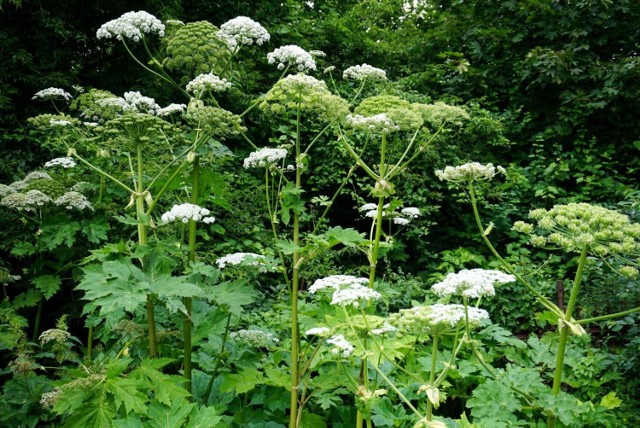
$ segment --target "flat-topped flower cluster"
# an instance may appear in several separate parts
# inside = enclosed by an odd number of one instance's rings
[[[471,162],[456,167],[448,166],[443,170],[436,170],[435,175],[441,180],[461,184],[466,184],[471,181],[478,181],[489,180],[498,174],[506,174],[506,170],[500,166],[495,167],[494,165],[490,163],[485,165],[477,162]]]
[[[270,35],[265,28],[255,21],[247,17],[239,16],[221,25],[220,29],[217,33],[218,37],[226,41],[230,49],[233,50],[240,45],[252,45],[253,43],[260,45],[270,40]]]
[[[161,219],[162,223],[169,223],[173,221],[179,221],[183,223],[187,223],[191,221],[201,222],[209,224],[213,223],[216,219],[212,216],[209,217],[210,211],[197,205],[189,203],[182,203],[184,204],[173,205],[171,210],[162,214]]]
[[[477,298],[485,296],[495,296],[494,284],[499,283],[507,283],[516,281],[515,276],[495,270],[473,269],[469,270],[465,269],[455,273],[449,273],[444,280],[433,285],[431,289],[435,294],[441,297],[456,295],[468,298]]]
[[[98,39],[106,39],[115,38],[121,41],[128,39],[138,42],[143,38],[145,34],[157,33],[161,38],[164,34],[165,27],[159,19],[144,11],[137,12],[127,12],[120,17],[103,24],[97,31],[96,35]]]
[[[288,66],[296,67],[297,70],[301,72],[309,70],[316,70],[316,64],[311,54],[302,48],[296,45],[286,45],[276,49],[267,55],[268,63],[271,64],[277,63],[278,70],[283,70]]]

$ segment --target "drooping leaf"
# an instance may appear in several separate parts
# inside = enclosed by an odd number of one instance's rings
[[[61,281],[60,277],[53,275],[41,275],[32,279],[32,283],[42,294],[47,301],[49,299],[60,289]]]

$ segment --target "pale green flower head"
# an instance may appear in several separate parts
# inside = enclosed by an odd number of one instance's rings
[[[184,116],[187,121],[195,127],[198,127],[211,135],[219,137],[230,137],[238,134],[246,130],[242,125],[242,119],[238,116],[226,110],[216,107],[205,106],[195,107],[190,106],[187,110]]]
[[[42,114],[37,116],[33,117],[27,119],[27,122],[34,127],[40,129],[47,129],[71,126],[80,124],[79,120],[65,114]]]
[[[435,127],[439,127],[445,123],[451,123],[459,126],[469,119],[469,115],[462,107],[453,106],[440,102],[436,102],[433,104],[427,104],[415,103],[411,105],[412,109],[420,114],[423,120],[427,123]]]
[[[420,113],[413,109],[411,103],[397,96],[388,95],[372,96],[365,99],[354,109],[354,114],[366,117],[372,117],[383,114],[400,130],[415,130],[419,128],[423,125],[423,120]]]
[[[199,21],[180,26],[173,34],[166,47],[167,57],[163,60],[163,64],[167,69],[178,72],[183,76],[180,83],[184,85],[196,76],[208,73],[219,74],[231,58],[231,53],[228,48],[227,41],[218,36],[219,28],[206,21]]]
[[[494,167],[494,165],[490,163],[485,165],[477,162],[471,162],[456,167],[448,166],[443,170],[436,170],[435,175],[442,181],[447,181],[459,184],[466,184],[470,182],[491,180],[496,174],[507,174],[504,168],[500,166]]]
[[[619,272],[631,276],[637,275],[637,269],[627,265],[634,257],[637,261],[640,254],[640,224],[632,223],[626,215],[598,206],[585,203],[572,203],[564,205],[557,205],[549,210],[537,209],[530,212],[529,216],[535,224],[520,222],[515,223],[513,229],[530,235],[531,243],[536,246],[562,249],[568,252],[581,253],[585,247],[589,253],[598,257],[614,257],[622,260],[622,267]]]
[[[108,137],[114,140],[137,145],[149,145],[164,138],[164,135],[171,135],[174,128],[172,125],[162,119],[150,114],[134,112],[126,112],[126,113],[108,121],[101,130]]]
[[[379,316],[373,315],[363,315],[357,314],[351,316],[349,320],[350,326],[361,338],[365,338],[371,335],[373,331],[382,328],[387,323],[387,319]]]
[[[463,305],[455,304],[435,304],[427,306],[418,306],[408,309],[403,309],[398,313],[391,315],[392,325],[397,327],[399,331],[407,333],[422,338],[436,334],[444,334],[452,332],[464,326],[465,320],[465,309]],[[481,322],[490,319],[487,311],[473,307],[467,307],[470,327],[473,328],[479,326]]]
[[[111,105],[105,105],[99,100],[117,98],[117,96],[111,92],[97,89],[90,89],[90,90],[77,96],[70,104],[70,110],[75,111],[80,113],[80,117],[88,121],[99,122],[113,118],[119,114],[121,109]]]
[[[299,108],[302,112],[316,114],[321,120],[330,121],[343,120],[348,113],[348,103],[340,97],[332,94],[328,89],[326,83],[311,76],[301,74],[290,75],[278,81],[268,92],[260,105],[260,109],[267,113],[280,114],[289,113]]]

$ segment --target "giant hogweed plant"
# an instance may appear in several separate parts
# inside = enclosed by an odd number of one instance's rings
[[[575,320],[574,314],[590,259],[598,259],[622,276],[637,277],[640,251],[640,225],[634,223],[624,214],[592,204],[576,203],[555,206],[550,209],[535,209],[528,214],[533,223],[518,221],[512,226],[514,230],[528,235],[532,245],[549,250],[562,251],[576,256],[576,268],[568,301],[565,308],[560,308],[540,292],[530,280],[502,257],[489,239],[493,224],[484,225],[480,217],[476,189],[479,183],[492,179],[497,174],[507,173],[503,168],[474,162],[435,171],[439,178],[466,190],[469,197],[478,229],[484,242],[505,270],[509,272],[536,297],[545,310],[540,317],[557,326],[558,339],[550,395],[560,404],[566,397],[562,390],[565,361],[570,335],[579,336],[586,335],[583,325],[600,321],[611,320],[635,313],[640,311],[640,307],[601,316]],[[563,415],[557,411],[548,410],[547,427],[555,427]],[[616,407],[615,396],[607,395],[602,402],[604,406]]]

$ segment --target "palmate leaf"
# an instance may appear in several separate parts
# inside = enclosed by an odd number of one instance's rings
[[[116,410],[124,405],[126,414],[133,412],[140,414],[147,414],[147,397],[137,388],[144,389],[146,384],[135,379],[120,377],[112,378],[106,380],[106,390],[113,395],[113,398],[116,405]]]
[[[78,221],[69,221],[67,217],[62,218],[57,218],[50,222],[52,223],[42,225],[39,240],[40,245],[45,249],[51,251],[55,250],[57,247],[63,244],[69,248],[73,246],[76,241],[76,233],[83,229]]]
[[[217,304],[228,308],[229,312],[235,315],[241,315],[243,311],[242,306],[253,303],[258,298],[258,293],[251,287],[242,280],[238,280],[234,281],[223,282],[208,289],[207,294],[212,297]]]
[[[194,407],[189,417],[189,421],[185,428],[214,428],[218,426],[227,426],[224,424],[222,424],[222,419],[220,411],[214,407]]]
[[[148,411],[149,420],[144,424],[149,427],[162,428],[171,428],[182,427],[195,405],[194,403],[190,403],[184,399],[177,399],[169,405],[165,405],[157,401],[152,402]]]
[[[159,371],[162,367],[174,361],[166,358],[152,359],[154,360],[147,359],[143,360],[139,367],[130,373],[130,377],[148,385],[147,389],[151,391],[155,394],[155,398],[162,404],[170,405],[176,400],[181,399],[190,395],[181,385],[184,380],[182,376],[174,376],[165,374]]]
[[[187,297],[201,297],[205,295],[204,291],[200,287],[188,281],[183,275],[178,277],[165,274],[151,276],[147,274],[144,284],[148,285],[149,292],[153,293],[157,296],[158,300],[164,303],[170,312],[180,311],[184,313],[187,311],[181,299]]]
[[[235,391],[235,394],[238,395],[252,390],[258,385],[264,384],[264,377],[263,373],[254,368],[245,368],[240,373],[227,375],[220,387],[220,390],[224,392],[230,392]]]
[[[102,402],[99,406],[86,408],[89,411],[81,411],[73,414],[65,421],[64,428],[76,428],[80,427],[87,428],[112,428],[112,420],[116,417],[115,413],[106,402]]]
[[[87,266],[84,270],[84,277],[76,289],[85,291],[84,299],[92,302],[85,307],[85,314],[96,308],[100,308],[100,314],[104,316],[112,312],[122,310],[133,312],[141,305],[146,302],[149,289],[149,283],[139,280],[143,275],[141,270],[132,264],[130,260],[125,258],[113,261],[107,261],[101,264]]]
[[[473,396],[467,402],[467,407],[472,408],[472,415],[474,419],[492,418],[499,417],[499,420],[507,422],[517,422],[518,417],[514,414],[522,409],[522,404],[517,398],[512,390],[502,383],[489,379],[479,386],[473,392]]]

